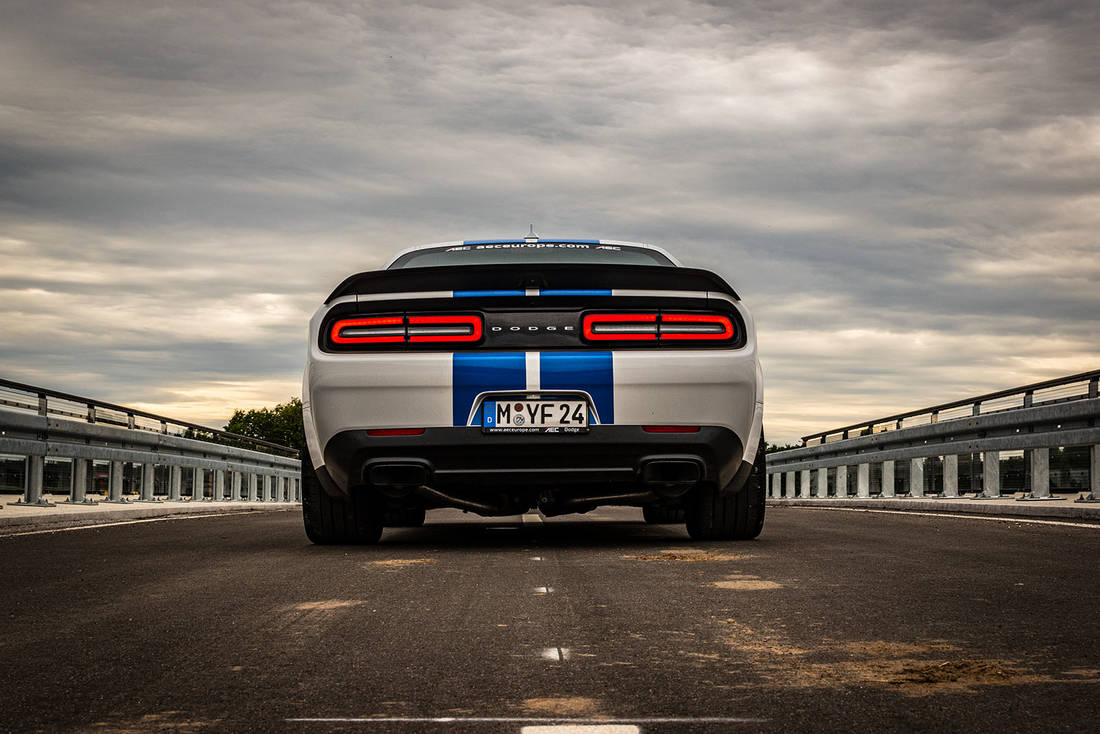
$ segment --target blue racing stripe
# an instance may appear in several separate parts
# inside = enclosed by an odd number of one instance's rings
[[[544,289],[539,292],[539,296],[611,296],[613,292],[609,289]]]
[[[456,352],[452,358],[453,426],[465,426],[475,399],[479,393],[495,390],[522,390],[526,388],[526,358],[523,352],[490,353],[467,352]],[[475,416],[473,425],[480,425],[480,416]]]
[[[600,424],[610,424],[614,422],[614,388],[612,358],[612,352],[540,352],[540,389],[545,390],[584,390],[592,396]]]
[[[496,244],[510,244],[523,243],[525,240],[506,239],[501,240],[469,240],[463,241],[462,245]]]
[[[460,290],[453,292],[453,297],[488,297],[511,296],[526,296],[525,290]]]

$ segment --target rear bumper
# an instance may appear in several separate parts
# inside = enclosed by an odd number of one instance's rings
[[[365,430],[345,430],[330,438],[324,450],[324,467],[333,484],[341,491],[399,481],[424,484],[439,490],[461,489],[468,492],[503,487],[518,491],[650,488],[663,484],[706,482],[728,487],[742,466],[744,446],[735,432],[723,426],[705,426],[695,433],[647,433],[638,425],[595,425],[587,435],[534,434],[483,434],[479,427],[432,427],[415,436],[369,436]]]

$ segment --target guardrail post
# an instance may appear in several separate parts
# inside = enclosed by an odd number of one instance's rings
[[[915,458],[910,460],[909,493],[909,497],[924,497],[924,458]]]
[[[870,495],[870,465],[867,463],[860,463],[857,469],[857,496],[860,498],[868,498]]]
[[[151,462],[145,462],[142,466],[142,478],[140,502],[156,502],[154,485],[155,479],[155,471],[156,465]]]
[[[895,465],[893,460],[882,462],[882,481],[881,496],[889,498],[895,497]]]
[[[943,476],[943,498],[959,498],[958,483],[958,455],[954,454],[950,454],[942,456]]]
[[[1000,451],[985,451],[983,454],[983,485],[982,498],[999,498],[1001,494],[1000,467]]]
[[[795,487],[795,472],[790,471],[785,473],[784,492],[784,497],[792,498],[796,496]]]
[[[114,504],[125,504],[130,502],[122,496],[123,483],[123,475],[124,463],[121,461],[111,461],[109,467],[109,485],[107,502]]]
[[[203,498],[204,480],[204,472],[200,467],[195,467],[193,470],[193,478],[191,496],[191,501],[198,501]]]
[[[817,472],[817,485],[816,496],[819,497],[828,497],[828,468],[820,468],[816,470]]]
[[[86,494],[87,486],[89,460],[82,458],[72,458],[72,467],[70,496],[64,503],[69,504],[94,505],[99,503],[88,499]]]
[[[25,470],[24,493],[23,497],[8,505],[21,506],[53,507],[57,505],[46,500],[43,495],[44,456],[38,455],[27,455],[25,462]]]
[[[301,503],[302,499],[302,494],[301,481],[300,477],[296,477],[293,481],[294,481],[295,491],[295,502]]]
[[[241,495],[242,475],[240,471],[232,471],[230,482],[231,486],[230,495],[230,501],[241,501]]]
[[[182,482],[182,467],[177,465],[171,466],[169,490],[169,501],[177,502],[181,500]]]
[[[847,491],[847,465],[836,466],[836,491],[835,496],[839,498],[843,498],[848,496]]]
[[[1092,492],[1092,496],[1100,501],[1100,446],[1093,446],[1089,451],[1089,490]]]
[[[800,470],[800,485],[799,496],[807,499],[810,495],[810,470]]]
[[[250,473],[247,475],[248,479],[248,501],[253,502],[257,502],[258,486],[258,475],[254,473]]]
[[[1080,499],[1079,501],[1100,501],[1100,445],[1091,445],[1090,450],[1089,483],[1090,490],[1087,496]],[[1090,385],[1090,390],[1095,387],[1096,381],[1094,380]]]
[[[1025,500],[1060,500],[1065,498],[1051,496],[1049,489],[1049,448],[1044,448],[1030,449],[1031,459],[1031,492],[1018,499]]]
[[[214,485],[212,497],[212,501],[219,501],[224,499],[225,489],[225,471],[219,469],[214,471]]]

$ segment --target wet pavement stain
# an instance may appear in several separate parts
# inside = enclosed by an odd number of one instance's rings
[[[760,677],[771,685],[789,688],[835,688],[876,685],[910,696],[919,697],[943,692],[974,693],[983,687],[1045,683],[1100,683],[1100,671],[1080,668],[1057,673],[1046,673],[1033,670],[1023,661],[960,655],[960,647],[944,640],[901,642],[878,640],[851,642],[824,641],[812,648],[793,645],[782,631],[760,631],[728,618],[725,623],[731,634],[724,640],[734,651],[747,655],[749,663]]]
[[[218,719],[200,720],[190,719],[185,712],[173,710],[144,715],[139,718],[127,721],[105,722],[95,722],[88,727],[87,731],[102,732],[109,732],[113,734],[143,734],[150,731],[163,732],[177,732],[183,734],[208,730],[218,731],[222,720]]]
[[[558,716],[592,715],[598,713],[600,705],[596,699],[585,697],[551,697],[549,698],[536,698],[526,699],[522,705],[524,711],[531,714],[544,714]]]
[[[361,600],[343,600],[334,599],[330,600],[325,600],[301,603],[291,606],[294,611],[308,612],[325,611],[331,611],[356,607],[366,603]]]
[[[749,554],[736,554],[720,553],[698,549],[684,548],[686,549],[676,549],[662,550],[655,554],[648,554],[622,555],[621,559],[650,562],[707,562],[740,561],[755,557]]]
[[[762,579],[755,575],[734,573],[727,575],[723,581],[710,582],[709,586],[716,588],[745,591],[773,590],[783,588],[783,585],[776,582]]]
[[[368,567],[380,567],[396,569],[419,565],[430,564],[435,563],[435,559],[431,558],[417,558],[413,559],[391,559],[375,561],[364,564]]]

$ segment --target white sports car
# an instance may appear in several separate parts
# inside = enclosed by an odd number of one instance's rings
[[[428,245],[403,251],[383,270],[352,275],[337,287],[311,319],[302,404],[308,453],[301,462],[305,532],[314,543],[377,543],[383,527],[422,525],[427,509],[453,507],[488,516],[514,515],[536,508],[545,515],[585,512],[602,505],[640,505],[648,522],[683,522],[694,539],[752,539],[761,532],[765,513],[762,379],[752,318],[733,289],[713,272],[683,267],[661,248],[632,242],[527,237],[513,240],[479,240]]]

